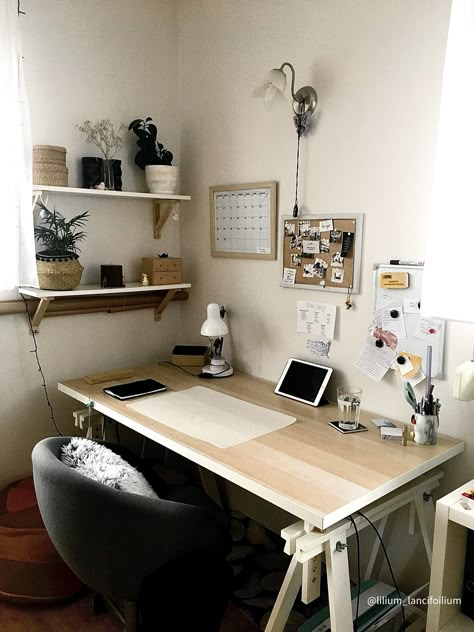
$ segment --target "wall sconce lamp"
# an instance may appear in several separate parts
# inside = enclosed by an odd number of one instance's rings
[[[310,86],[303,86],[295,92],[295,71],[293,66],[290,62],[285,62],[278,68],[274,68],[268,73],[265,92],[265,102],[269,104],[279,92],[283,93],[286,88],[287,78],[283,68],[287,67],[291,72],[291,93],[293,101],[292,105],[294,113],[293,119],[298,137],[297,146],[296,169],[295,201],[293,211],[293,217],[297,217],[299,212],[298,205],[298,191],[299,159],[300,141],[301,137],[306,131],[309,125],[309,119],[315,110],[318,102],[317,94],[314,88]]]
[[[279,68],[272,69],[268,74],[266,83],[265,100],[268,104],[279,92],[283,93],[286,88],[287,79],[284,70],[285,66],[289,68],[291,72],[291,92],[293,100],[293,110],[295,114],[295,118],[300,117],[305,119],[313,113],[316,108],[318,99],[315,89],[309,86],[304,86],[295,92],[295,71],[292,64],[288,62],[284,62]],[[300,133],[296,120],[295,124],[297,131],[300,135],[305,132],[304,128]]]

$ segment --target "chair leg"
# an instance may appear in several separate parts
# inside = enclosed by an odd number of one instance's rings
[[[137,602],[133,601],[125,601],[123,608],[123,613],[125,624],[124,632],[138,632],[138,606]]]

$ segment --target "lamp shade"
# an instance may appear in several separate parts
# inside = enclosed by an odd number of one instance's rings
[[[207,318],[201,328],[201,335],[211,337],[222,336],[228,334],[228,328],[224,320],[220,314],[220,308],[218,304],[212,303],[207,306]]]
[[[286,87],[287,79],[285,74],[283,70],[274,68],[268,74],[266,79],[265,102],[269,102],[275,97],[278,92],[284,92]]]

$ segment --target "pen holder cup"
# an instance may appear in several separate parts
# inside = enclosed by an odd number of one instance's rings
[[[428,445],[436,445],[437,441],[438,428],[439,424],[439,419],[438,415],[425,415],[418,413],[415,416],[414,437],[414,441],[419,444]]]

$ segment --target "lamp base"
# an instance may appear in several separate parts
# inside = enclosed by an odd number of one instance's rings
[[[210,375],[213,377],[227,377],[233,375],[233,368],[226,362],[224,358],[220,357],[218,358],[212,358],[211,363],[207,365],[202,368],[202,372]]]

